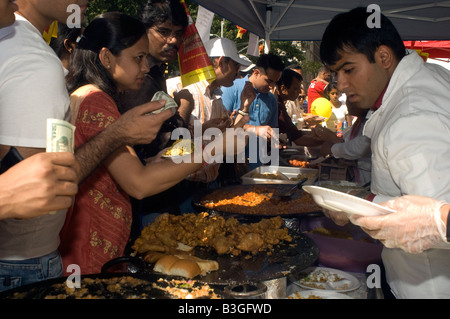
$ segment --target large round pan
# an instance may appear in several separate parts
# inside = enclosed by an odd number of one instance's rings
[[[216,213],[241,220],[249,219],[253,221],[263,218],[269,218],[277,216],[284,218],[298,218],[304,216],[319,216],[323,214],[321,209],[314,201],[309,194],[300,190],[296,191],[289,200],[283,200],[275,196],[265,202],[266,208],[263,212],[262,207],[254,206],[249,212],[248,207],[237,205],[229,205],[221,207],[209,208],[206,203],[212,198],[225,199],[230,199],[237,195],[242,195],[251,191],[267,194],[281,192],[289,189],[293,185],[263,184],[247,184],[239,185],[227,186],[215,189],[208,189],[202,190],[192,196],[192,206],[199,212],[203,212]]]
[[[281,278],[290,274],[294,275],[298,275],[301,271],[315,263],[319,254],[319,250],[314,241],[305,235],[298,233],[293,236],[292,243],[284,242],[274,247],[273,251],[269,254],[266,252],[261,252],[254,256],[245,254],[237,256],[227,255],[218,255],[210,249],[196,248],[195,255],[201,258],[218,260],[219,266],[219,270],[210,273],[205,276],[200,276],[195,278],[196,280],[214,285],[222,285],[241,284],[264,281]]]
[[[0,293],[0,299],[86,299],[95,297],[103,299],[174,299],[175,297],[170,294],[165,290],[156,288],[155,285],[159,287],[164,288],[168,286],[168,281],[159,281],[159,279],[166,279],[169,281],[173,279],[182,279],[184,278],[174,277],[169,278],[156,274],[146,272],[142,273],[106,273],[87,275],[81,275],[81,288],[75,288],[76,293],[68,292],[66,283],[67,277],[56,278],[43,281],[8,290]],[[223,287],[210,287],[214,292],[220,296],[223,292]],[[132,281],[127,281],[128,277],[139,280],[137,283]],[[86,282],[86,279],[92,279],[96,281],[92,281]],[[202,283],[197,283],[194,285],[199,285]],[[112,282],[117,284],[110,285]]]

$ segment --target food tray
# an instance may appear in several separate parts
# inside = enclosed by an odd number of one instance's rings
[[[314,184],[318,177],[318,169],[302,168],[298,167],[278,166],[261,166],[247,173],[241,177],[242,181],[242,184],[296,184],[300,179],[304,177],[308,177],[308,179],[303,185],[314,185]],[[259,174],[275,173],[276,172],[280,172],[284,175],[290,179],[290,180],[286,180],[278,179],[267,178],[253,177],[254,175]],[[306,175],[299,178],[298,177],[299,174]],[[293,178],[297,178],[295,179],[291,180]]]

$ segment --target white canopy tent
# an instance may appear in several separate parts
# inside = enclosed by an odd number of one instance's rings
[[[404,40],[450,40],[450,1],[402,0],[380,0],[376,1],[352,0],[228,0],[194,0],[195,2],[220,16],[268,41],[273,40],[280,40],[293,41],[297,40],[308,41],[321,40],[323,32],[331,19],[337,14],[359,6],[366,6],[376,3],[380,8],[382,13],[389,17],[396,27]]]

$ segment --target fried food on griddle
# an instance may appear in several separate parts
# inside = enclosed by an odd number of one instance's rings
[[[249,252],[255,254],[261,251],[269,251],[276,245],[283,241],[292,242],[292,237],[288,234],[288,230],[284,225],[282,218],[278,216],[273,218],[263,219],[259,222],[246,224],[242,224],[234,218],[230,218],[226,219],[221,216],[210,216],[206,212],[198,214],[193,213],[181,215],[162,214],[152,223],[148,225],[142,230],[141,234],[132,247],[138,254],[143,254],[149,251],[152,246],[159,248],[159,251],[170,251],[177,248],[180,243],[193,247],[213,247],[218,254],[229,254],[238,255],[243,251]],[[160,249],[165,246],[165,250]]]

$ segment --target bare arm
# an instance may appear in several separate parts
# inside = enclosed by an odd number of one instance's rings
[[[185,123],[189,123],[191,114],[194,109],[195,103],[192,94],[186,89],[184,89],[174,94],[174,98],[176,102],[179,106],[177,110],[178,113]]]
[[[112,154],[104,163],[109,172],[122,189],[131,196],[139,199],[159,193],[171,187],[179,182],[190,174],[200,169],[205,161],[210,162],[216,155],[220,157],[231,151],[233,155],[244,151],[247,136],[242,133],[226,130],[224,133],[218,136],[210,143],[206,146],[205,150],[197,150],[202,154],[193,153],[185,158],[185,163],[176,163],[169,159],[165,159],[151,162],[144,166],[139,159],[131,147],[122,147]]]
[[[160,101],[150,102],[134,108],[126,112],[113,123],[106,128],[87,142],[79,147],[75,150],[76,168],[78,179],[78,183],[82,182],[97,166],[117,149],[126,145],[146,144],[154,140],[158,133],[163,122],[169,118],[172,114],[170,110],[167,110],[158,114],[150,115],[146,114],[164,106],[165,101]],[[42,148],[17,147],[18,150],[25,159],[39,153],[46,151]],[[3,158],[9,148],[9,146],[0,145],[0,154]]]
[[[165,101],[157,101],[148,103],[136,107],[126,112],[104,130],[99,133],[86,143],[76,149],[75,154],[78,165],[78,172],[79,182],[83,181],[98,165],[116,150],[126,145],[146,144],[154,140],[163,122],[169,118],[172,114],[170,109],[155,115],[147,115],[147,113],[160,108],[164,105]]]
[[[246,82],[244,86],[243,90],[241,93],[240,102],[241,100],[240,110],[245,113],[249,112],[250,105],[252,104],[256,97],[256,92],[251,82]],[[244,127],[245,130],[245,126],[244,124],[248,122],[249,118],[248,116],[241,114],[238,112],[234,121],[234,126],[237,127]]]
[[[192,158],[190,163],[183,163],[177,164],[168,158],[158,162],[151,162],[144,166],[139,159],[131,147],[121,147],[105,161],[105,165],[108,170],[114,179],[126,193],[135,198],[139,199],[159,193],[171,187],[179,182],[187,176],[202,167],[203,162],[195,163]]]

